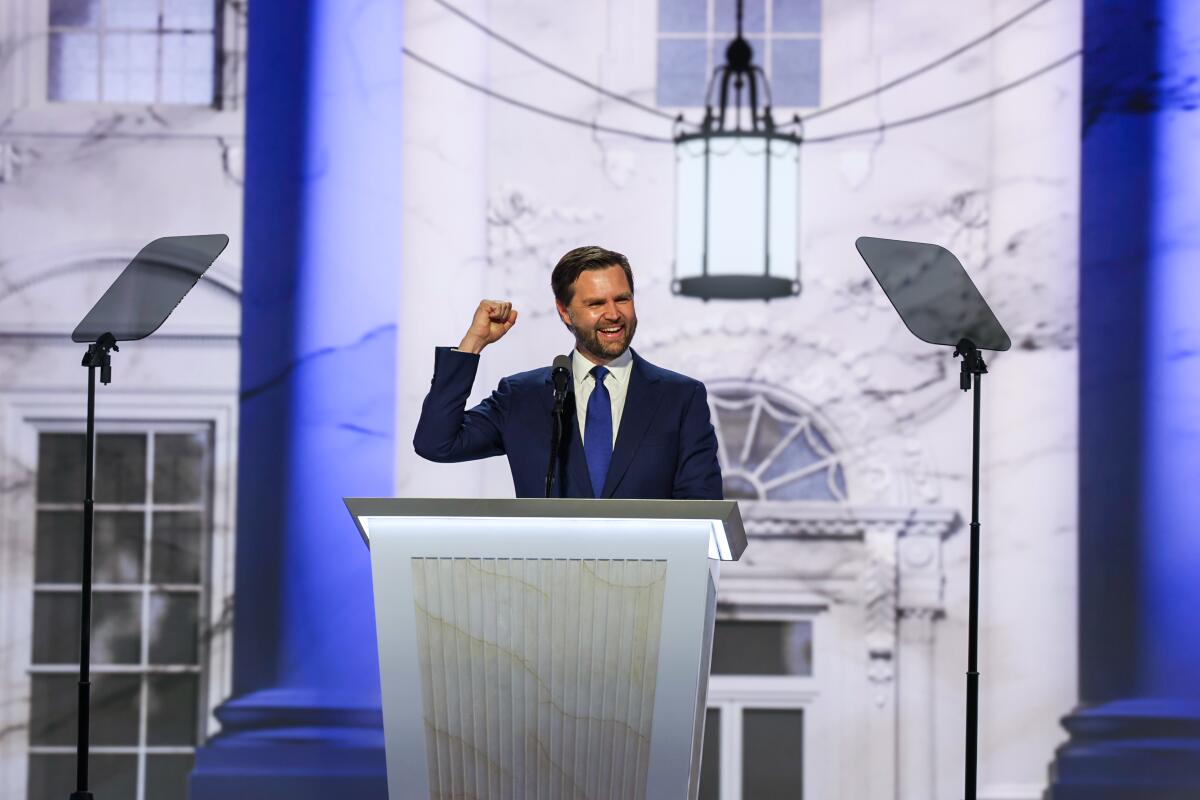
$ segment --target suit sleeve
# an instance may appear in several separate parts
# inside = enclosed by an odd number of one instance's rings
[[[435,462],[458,462],[479,459],[504,454],[503,425],[509,406],[509,388],[506,380],[502,380],[490,397],[468,411],[465,406],[478,369],[479,355],[442,347],[436,349],[434,374],[429,392],[424,401],[412,443],[418,455]]]
[[[672,489],[672,499],[723,499],[722,478],[717,455],[717,441],[711,421],[706,391],[703,385],[697,382],[685,409],[680,430],[680,451]]]

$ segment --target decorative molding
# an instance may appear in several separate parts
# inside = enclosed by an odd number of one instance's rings
[[[794,540],[799,547],[808,542],[843,542],[849,550],[861,553],[861,598],[863,607],[868,679],[874,688],[873,701],[878,708],[886,705],[896,674],[897,651],[902,629],[905,641],[933,641],[933,622],[942,614],[944,571],[941,543],[963,525],[958,511],[946,508],[859,507],[834,503],[765,501],[740,503],[743,522],[750,540]]]
[[[864,611],[866,618],[866,642],[868,650],[868,680],[874,684],[890,684],[895,677],[898,616],[897,601],[899,576],[896,563],[897,537],[894,529],[878,528],[866,531],[864,539],[867,555],[867,562],[863,572]],[[882,694],[876,694],[877,705]]]
[[[777,501],[755,502],[746,501],[739,504],[745,528],[749,536],[766,537],[862,540],[869,530],[894,530],[899,537],[931,537],[938,543],[953,534],[963,523],[957,511],[943,507],[906,508],[811,502],[787,502]]]

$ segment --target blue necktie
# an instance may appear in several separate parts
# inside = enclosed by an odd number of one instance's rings
[[[603,380],[608,373],[607,369],[601,366],[596,366],[591,371],[595,381],[595,385],[589,397],[586,414],[584,450],[595,498],[601,496],[612,455],[612,421],[611,398]]]

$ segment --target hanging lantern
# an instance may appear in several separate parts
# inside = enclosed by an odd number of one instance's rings
[[[774,299],[800,293],[798,242],[800,135],[775,128],[771,113],[769,89],[763,69],[753,64],[751,47],[742,35],[742,8],[739,0],[737,34],[726,50],[726,63],[716,69],[709,88],[704,121],[698,131],[678,132],[675,137],[676,169],[676,252],[673,287],[676,294],[705,299]],[[719,87],[719,110],[714,112],[711,95]],[[760,88],[768,98],[760,113],[758,104]],[[749,96],[743,115],[743,91]],[[748,117],[748,128],[742,128],[743,116]],[[732,126],[726,124],[732,112]],[[732,83],[733,103],[729,103]]]

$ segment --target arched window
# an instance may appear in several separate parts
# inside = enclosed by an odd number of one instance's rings
[[[725,498],[738,500],[817,501],[846,502],[847,492],[843,463],[828,438],[798,401],[782,390],[760,385],[728,385],[714,384],[710,387],[710,403],[719,444],[719,458],[723,473]]]

